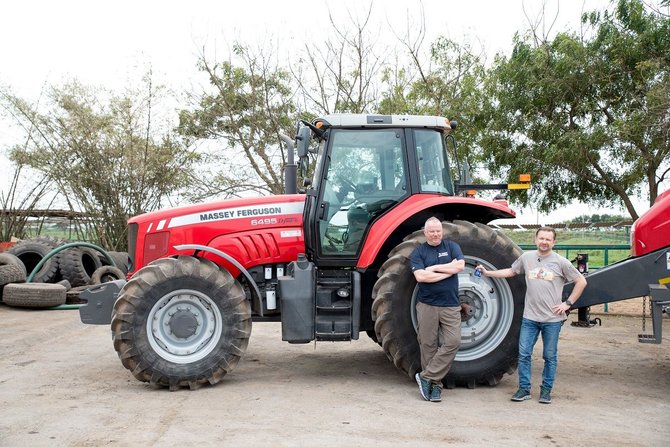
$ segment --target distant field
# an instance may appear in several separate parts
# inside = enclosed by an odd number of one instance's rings
[[[610,246],[619,246],[624,245],[628,247],[630,243],[630,236],[628,230],[563,230],[557,229],[557,245],[583,246],[584,245],[602,245],[604,249],[580,249],[577,247],[566,250],[560,249],[555,250],[570,260],[574,259],[578,253],[585,253],[589,255],[589,269],[602,267],[626,258],[629,256],[630,252],[629,248],[623,249],[607,249],[607,262],[605,262],[605,247]],[[534,245],[534,230],[503,230],[504,233],[519,245]]]

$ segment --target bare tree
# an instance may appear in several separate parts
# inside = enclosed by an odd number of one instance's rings
[[[190,167],[199,157],[188,149],[170,128],[170,123],[156,117],[157,103],[162,95],[160,87],[154,87],[150,71],[139,88],[131,89],[120,95],[84,86],[75,81],[48,90],[46,104],[38,107],[4,89],[0,94],[0,101],[25,131],[26,145],[12,148],[11,157],[15,162],[29,166],[42,173],[55,183],[65,203],[71,210],[83,211],[90,216],[91,229],[97,242],[108,248],[119,249],[126,246],[126,220],[130,216],[153,210],[163,205],[179,190],[188,188],[192,177]]]
[[[30,176],[30,181],[26,182],[26,176],[21,175],[27,170],[23,165],[15,163],[9,187],[4,191],[0,191],[0,205],[2,209],[0,213],[0,241],[10,241],[13,236],[20,239],[27,237],[28,226],[32,212],[38,207],[42,200],[50,196],[53,202],[54,195],[49,192],[50,183],[48,177],[39,174]]]
[[[280,194],[283,190],[283,167],[286,162],[286,155],[279,136],[283,133],[290,134],[294,131],[295,116],[292,90],[288,82],[288,72],[278,66],[278,62],[261,49],[253,51],[247,46],[236,44],[233,49],[235,59],[219,62],[207,60],[203,52],[199,60],[199,67],[208,78],[208,89],[190,96],[194,105],[191,110],[181,110],[179,131],[184,136],[218,144],[223,143],[224,147],[213,150],[207,157],[207,163],[217,171],[207,183],[201,183],[191,196],[195,201],[212,196],[229,197],[252,191],[263,194]]]
[[[348,12],[348,22],[352,24],[352,28],[337,22],[329,10],[330,28],[334,36],[317,44],[311,43],[305,45],[304,56],[295,63],[291,70],[303,99],[303,105],[306,110],[318,114],[343,113],[375,113],[379,102],[379,86],[383,70],[387,64],[386,58],[387,50],[379,45],[379,36],[374,34],[370,29],[374,26],[371,22],[373,7],[372,2],[361,20]]]

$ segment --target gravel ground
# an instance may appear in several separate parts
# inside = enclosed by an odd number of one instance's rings
[[[649,299],[644,300],[643,298],[636,298],[634,299],[626,300],[609,303],[606,305],[603,304],[592,306],[591,311],[592,314],[601,316],[604,315],[620,315],[633,316],[642,318],[643,306],[644,304],[646,314],[647,322],[650,318],[650,312],[649,307],[650,303]]]
[[[249,347],[238,367],[216,386],[171,392],[136,381],[122,366],[112,346],[109,327],[81,325],[76,311],[30,311],[0,306],[0,446],[207,446],[211,445],[270,446],[433,446],[437,445],[554,446],[670,446],[670,337],[670,323],[665,319],[665,345],[638,344],[637,333],[641,331],[641,318],[609,314],[600,315],[603,325],[585,329],[566,325],[561,334],[559,371],[552,405],[537,404],[537,388],[541,365],[541,351],[535,351],[533,400],[515,404],[508,399],[516,388],[516,375],[506,376],[498,386],[445,390],[442,403],[427,403],[420,398],[414,381],[395,370],[379,347],[363,334],[357,342],[290,345],[281,341],[281,326],[274,323],[255,323]]]

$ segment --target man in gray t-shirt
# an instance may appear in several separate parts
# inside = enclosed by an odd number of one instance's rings
[[[508,278],[522,273],[526,280],[527,289],[525,297],[525,305],[519,340],[519,359],[518,363],[519,379],[519,388],[510,400],[519,401],[530,399],[531,359],[533,349],[540,333],[543,340],[543,354],[544,364],[540,397],[540,403],[550,403],[557,365],[557,347],[560,330],[566,317],[565,313],[580,296],[587,284],[585,279],[569,261],[552,250],[556,242],[556,234],[554,228],[542,227],[536,231],[535,243],[538,250],[522,254],[508,269],[487,271],[481,264],[476,267],[484,276],[499,278]],[[564,284],[572,280],[575,285],[569,297],[565,302],[560,301]]]

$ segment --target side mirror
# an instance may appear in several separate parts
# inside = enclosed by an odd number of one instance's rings
[[[311,141],[311,131],[309,127],[305,126],[301,126],[298,131],[296,138],[297,142],[297,154],[299,158],[307,157],[308,153],[309,146]]]

